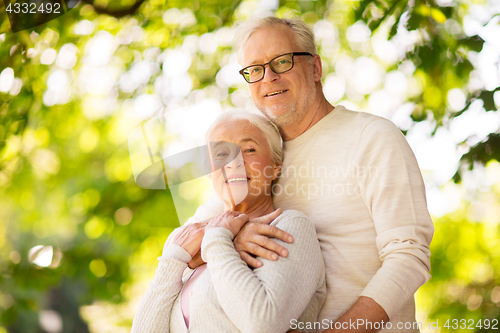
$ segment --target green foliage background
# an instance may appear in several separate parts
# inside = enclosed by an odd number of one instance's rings
[[[256,1],[84,0],[77,7],[61,17],[33,28],[14,33],[0,1],[0,72],[9,67],[22,84],[21,90],[0,93],[0,332],[45,332],[38,320],[41,311],[54,310],[62,316],[63,332],[114,332],[129,331],[136,303],[153,273],[165,239],[179,223],[168,191],[145,190],[136,186],[131,170],[127,144],[128,135],[134,127],[121,110],[142,93],[155,93],[154,81],[162,72],[157,71],[131,91],[119,89],[119,78],[139,61],[159,52],[180,46],[188,36],[216,33],[247,17],[264,3]],[[406,101],[413,103],[412,122],[434,120],[436,131],[467,110],[472,103],[480,101],[486,111],[498,111],[494,95],[500,88],[472,90],[467,88],[474,68],[469,56],[483,49],[484,41],[479,35],[467,36],[463,31],[463,20],[471,5],[485,5],[482,1],[458,2],[443,7],[432,1],[376,0],[348,1],[280,1],[275,13],[279,16],[293,9],[311,26],[321,20],[331,23],[338,31],[338,48],[333,54],[346,54],[353,58],[364,56],[374,57],[370,50],[351,43],[346,39],[346,30],[358,21],[364,22],[374,34],[382,31],[391,39],[402,29],[418,32],[422,38],[399,62],[385,65],[387,73],[410,61],[415,69],[411,77],[420,83],[421,92],[408,96]],[[417,300],[422,320],[438,318],[442,324],[449,318],[465,319],[500,318],[500,248],[497,222],[472,218],[469,214],[471,203],[464,201],[457,211],[435,220],[436,232],[432,246],[432,280],[419,290]],[[98,118],[89,117],[84,110],[89,108],[89,94],[80,91],[74,79],[86,70],[83,60],[87,44],[103,30],[115,37],[132,35],[139,28],[139,36],[113,50],[110,63],[118,74],[111,90],[116,107],[108,115]],[[43,51],[50,48],[58,52],[67,44],[75,46],[77,62],[66,67],[72,89],[71,97],[62,103],[48,106],[44,99],[50,75],[58,68],[56,63],[45,65],[40,60]],[[232,51],[231,45],[223,45],[210,55],[197,50],[189,71],[193,91],[209,91]],[[459,185],[466,170],[488,165],[496,166],[500,145],[497,129],[481,142],[460,142],[464,154],[453,180]],[[28,260],[30,249],[38,245],[52,246],[55,254],[52,267],[39,267]],[[498,213],[500,192],[498,182],[474,197]],[[451,110],[446,97],[449,89],[460,88],[468,96],[463,110]],[[225,94],[217,95],[223,106],[233,106],[232,95],[239,86],[229,86]],[[175,9],[174,16],[195,19],[189,24],[165,21],[165,11]],[[75,34],[75,26],[85,19],[94,25],[89,34]],[[318,50],[325,60],[330,53],[321,43]],[[370,96],[365,95],[355,102],[364,107]],[[458,31],[447,28],[451,23],[458,23]],[[326,65],[325,78],[335,68]]]

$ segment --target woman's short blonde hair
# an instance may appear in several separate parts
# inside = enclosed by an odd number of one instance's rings
[[[253,33],[262,28],[267,27],[274,26],[279,24],[289,26],[295,32],[297,45],[301,49],[296,51],[308,52],[314,55],[317,54],[313,30],[303,21],[297,18],[279,18],[272,16],[262,17],[252,18],[238,25],[236,36],[236,41],[235,45],[237,52],[237,58],[239,63],[243,66],[243,49],[246,43]]]
[[[271,154],[273,162],[281,166],[283,160],[282,141],[277,127],[262,115],[244,110],[234,110],[232,111],[227,111],[223,113],[218,117],[215,120],[210,126],[206,134],[206,141],[209,142],[211,137],[217,126],[225,122],[240,120],[245,120],[263,133],[267,140]]]

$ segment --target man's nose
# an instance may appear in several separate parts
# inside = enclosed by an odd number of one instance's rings
[[[265,67],[264,73],[264,77],[262,81],[269,82],[271,82],[276,80],[279,78],[279,74],[275,73],[271,68],[269,64],[268,63]]]

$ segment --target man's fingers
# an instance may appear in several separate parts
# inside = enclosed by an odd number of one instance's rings
[[[287,257],[288,255],[288,250],[271,239],[265,236],[257,235],[255,235],[252,241],[257,244],[266,249],[269,250],[268,252],[275,254],[276,253],[283,257]],[[255,253],[254,254],[267,258],[266,259],[272,260],[276,260],[278,258],[274,256],[270,257],[268,256],[270,255],[263,255]]]
[[[282,213],[282,210],[279,208],[274,211],[266,215],[262,216],[258,218],[252,219],[254,222],[262,224],[269,224],[275,219]]]
[[[248,241],[245,245],[245,249],[241,249],[252,255],[275,261],[279,258],[278,254],[273,251],[268,250],[265,248],[255,243],[249,242]]]
[[[253,257],[247,253],[243,251],[239,251],[240,256],[243,261],[244,261],[250,266],[254,268],[257,268],[262,266],[262,262],[259,260]]]
[[[258,234],[267,236],[272,238],[276,238],[288,243],[293,243],[293,236],[290,234],[282,230],[275,226],[273,226],[262,224],[257,224],[257,232]]]

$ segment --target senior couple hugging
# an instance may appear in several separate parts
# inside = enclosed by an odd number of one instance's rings
[[[243,111],[226,111],[212,124],[206,136],[207,142],[228,143],[239,148],[239,153],[211,175],[212,184],[217,195],[209,199],[184,226],[174,230],[166,242],[155,275],[133,321],[132,332],[330,332],[337,331],[376,332],[413,332],[419,329],[415,322],[414,292],[430,278],[429,246],[434,230],[426,205],[424,184],[415,158],[403,135],[390,121],[367,113],[350,111],[341,106],[332,106],[325,98],[321,86],[322,70],[321,59],[317,53],[312,30],[301,20],[265,17],[250,20],[239,26],[237,37],[238,62],[244,67],[240,72],[247,82],[254,103],[265,116]],[[214,159],[224,159],[231,154],[225,145],[214,144],[211,152]]]

